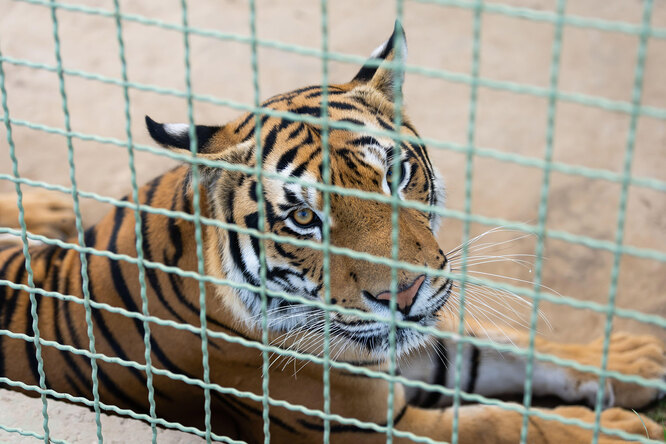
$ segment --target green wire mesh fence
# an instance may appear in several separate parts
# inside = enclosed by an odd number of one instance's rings
[[[463,400],[497,406],[523,414],[521,441],[526,442],[529,415],[551,419],[593,430],[594,443],[601,432],[649,443],[650,439],[599,426],[606,378],[610,378],[666,390],[666,383],[607,370],[611,328],[615,317],[627,318],[666,330],[665,317],[616,306],[621,259],[624,255],[666,264],[666,251],[625,245],[624,234],[630,186],[666,193],[666,179],[631,175],[639,118],[666,120],[666,108],[641,104],[648,40],[666,41],[666,27],[652,26],[653,1],[643,1],[640,25],[566,14],[566,0],[558,0],[553,12],[471,0],[398,0],[394,6],[396,20],[403,21],[405,3],[422,3],[470,10],[473,16],[471,69],[469,74],[406,64],[403,71],[470,87],[465,144],[430,138],[416,138],[342,122],[328,121],[326,108],[330,61],[362,65],[366,58],[329,50],[327,1],[320,1],[321,48],[315,48],[258,38],[256,18],[262,7],[249,0],[250,36],[189,25],[187,0],[180,0],[181,23],[174,23],[140,15],[123,13],[118,0],[108,9],[44,0],[13,0],[37,8],[45,8],[51,14],[55,64],[46,64],[0,52],[0,90],[2,94],[2,114],[11,163],[11,174],[0,174],[0,180],[15,184],[21,229],[0,228],[0,232],[21,237],[28,276],[28,285],[0,279],[0,285],[30,294],[33,336],[1,329],[0,335],[24,340],[35,345],[40,378],[38,387],[0,376],[0,383],[41,395],[43,430],[36,433],[0,423],[1,430],[49,442],[66,442],[53,437],[49,427],[48,396],[91,407],[95,412],[98,442],[105,440],[100,417],[104,411],[150,422],[154,443],[157,439],[157,426],[178,429],[212,441],[237,442],[211,432],[211,391],[253,400],[262,403],[265,441],[270,442],[270,409],[277,406],[324,420],[323,442],[329,442],[331,421],[387,434],[387,443],[400,436],[419,442],[435,441],[392,428],[394,382],[452,396],[454,413],[452,443],[458,440],[458,409]],[[431,148],[465,155],[464,210],[447,209],[399,199],[396,180],[392,185],[392,196],[332,186],[328,149],[323,150],[323,183],[316,184],[264,171],[259,148],[255,168],[166,152],[134,141],[130,101],[133,90],[186,99],[192,152],[196,152],[196,133],[194,129],[194,103],[203,103],[255,114],[255,142],[259,147],[262,116],[273,116],[320,125],[325,149],[330,129],[342,129],[391,137],[394,141],[417,140]],[[192,168],[193,214],[137,205],[139,189],[134,159],[137,150],[197,165],[211,166],[256,175],[260,228],[264,219],[261,177],[299,184],[323,192],[323,214],[329,214],[331,193],[391,204],[393,221],[391,257],[380,257],[331,245],[328,221],[324,218],[322,242],[300,240],[254,229],[241,227],[201,216],[198,168]],[[389,372],[384,373],[332,360],[330,354],[330,312],[353,314],[360,319],[378,319],[364,312],[331,305],[330,254],[336,254],[392,267]],[[630,102],[558,90],[563,33],[569,28],[591,29],[634,37],[638,42]],[[481,77],[482,21],[485,15],[505,16],[548,24],[554,31],[547,88]],[[557,104],[570,103],[630,116],[621,173],[555,161],[553,154]],[[476,145],[478,88],[547,99],[545,150],[542,159]],[[620,191],[613,242],[546,227],[552,172],[619,184]],[[542,175],[537,223],[530,224],[472,213],[472,190],[475,157],[541,169]],[[321,59],[322,113],[318,118],[261,108],[258,51],[265,48]],[[530,289],[466,274],[471,223],[507,227],[537,236],[533,285]],[[612,268],[606,305],[555,294],[542,288],[544,240],[548,238],[612,253]],[[536,352],[534,346],[541,301],[594,311],[605,316],[602,362],[600,368]],[[463,222],[462,268],[458,274],[414,265],[398,260],[397,214],[400,207],[414,208]],[[465,285],[480,284],[532,299],[529,346],[526,350],[464,335]],[[253,93],[252,104],[196,93],[192,88],[190,39],[195,37],[250,45]],[[395,319],[398,269],[451,277],[461,282],[460,331],[446,332]],[[185,90],[129,80],[123,28],[129,24],[181,32],[184,48]],[[599,383],[593,424],[532,409],[532,376],[535,359],[598,375]],[[115,21],[120,78],[65,67],[61,53],[59,15],[63,12],[91,15]],[[523,356],[527,359],[525,390],[522,406],[462,391],[460,378],[464,343]],[[412,328],[439,337],[459,340],[454,366],[457,370],[454,389],[410,380],[396,374],[396,327]],[[323,252],[324,301],[316,301],[266,288],[267,267],[263,241],[269,239]],[[125,137],[119,139],[72,130],[66,84],[67,78],[79,78],[123,88]],[[205,275],[203,259],[202,225],[213,226],[259,238],[261,286],[255,286]],[[4,67],[11,65],[57,74],[64,126],[58,127],[11,117]],[[131,201],[120,200],[79,189],[73,143],[77,141],[91,141],[127,149],[131,179]],[[276,297],[326,310],[322,357],[276,347],[268,342],[267,298]],[[384,426],[330,413],[330,367],[389,381],[387,421]],[[252,291],[262,296],[262,341],[253,341],[210,329],[206,317],[206,282]],[[141,213],[157,214],[194,222],[198,271],[187,271],[144,258]],[[67,143],[70,187],[20,177],[13,132],[16,127],[64,137]],[[135,211],[136,257],[86,247],[79,199],[91,199]],[[197,326],[151,316],[146,295],[145,269],[158,270],[198,280],[201,325]],[[78,243],[66,242],[27,232],[21,195],[25,185],[57,191],[73,197]],[[271,353],[323,365],[324,409],[316,410],[271,397],[268,374]],[[216,384],[210,377],[208,338],[218,338],[262,351],[263,361],[262,395]],[[142,305],[139,312],[92,301],[88,289],[88,255],[134,264],[138,268]],[[77,251],[80,255],[83,298],[43,290],[34,285],[28,239]],[[201,337],[203,376],[201,380],[155,367],[151,360],[151,328],[154,324],[197,334]],[[144,328],[145,364],[96,352],[91,310],[103,310],[139,320]],[[205,395],[203,431],[164,420],[156,415],[153,375],[164,376],[203,388]],[[40,338],[36,296],[55,298],[85,307],[89,348],[84,350]],[[147,377],[149,414],[141,414],[99,401],[97,361],[109,362],[139,370]],[[89,358],[92,368],[92,400],[47,389],[41,353],[46,346]],[[400,109],[403,99],[397,90],[396,109]],[[399,128],[402,117],[397,111],[394,125]],[[395,157],[393,168],[399,174],[399,158]]]

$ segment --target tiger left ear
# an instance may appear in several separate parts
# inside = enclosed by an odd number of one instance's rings
[[[372,52],[370,58],[353,79],[352,83],[356,82],[370,85],[381,92],[390,100],[395,100],[395,91],[401,91],[404,80],[404,70],[407,53],[407,44],[404,30],[397,20],[393,32],[390,38]]]
[[[190,126],[184,123],[172,124],[165,124],[156,122],[148,116],[145,116],[146,125],[150,135],[155,142],[167,148],[177,151],[185,151],[190,152]],[[223,139],[220,133],[224,127],[216,126],[196,125],[195,128],[197,143],[197,154],[212,154],[220,151],[227,147],[220,147],[221,144],[213,142],[219,139]]]

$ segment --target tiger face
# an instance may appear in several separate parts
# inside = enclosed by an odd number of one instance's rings
[[[392,204],[343,193],[330,192],[329,212],[324,211],[324,193],[308,184],[324,183],[324,136],[321,126],[284,116],[289,113],[320,118],[322,110],[322,87],[313,86],[278,95],[264,102],[262,108],[277,112],[261,115],[257,138],[257,122],[254,114],[247,114],[224,126],[196,126],[198,157],[251,167],[257,166],[257,149],[261,152],[262,181],[263,225],[259,228],[257,177],[246,173],[210,167],[201,167],[201,183],[210,216],[224,222],[296,239],[322,243],[324,236],[324,220],[329,227],[330,245],[386,258],[392,258]],[[348,190],[358,190],[391,196],[392,183],[396,180],[399,199],[435,206],[443,205],[444,191],[442,181],[430,162],[425,146],[408,140],[397,140],[374,132],[384,130],[415,137],[417,133],[403,112],[400,117],[400,127],[396,128],[394,94],[401,86],[402,76],[388,65],[403,59],[406,52],[404,33],[397,29],[388,41],[379,47],[351,82],[327,87],[328,138],[330,184]],[[324,254],[322,250],[269,239],[262,240],[242,232],[215,228],[206,248],[206,270],[208,274],[259,287],[264,283],[267,289],[324,302]],[[331,252],[327,266],[330,279],[330,304],[375,314],[385,320],[375,321],[333,311],[329,312],[332,346],[379,358],[387,357],[389,349],[389,336],[391,267]],[[436,322],[438,313],[447,300],[452,283],[449,279],[397,269],[397,318],[429,327]],[[398,242],[398,260],[438,270],[448,268],[448,263],[434,236],[440,219],[435,213],[401,207],[397,210]],[[273,335],[301,333],[315,338],[324,330],[324,313],[322,309],[276,297],[268,297],[268,326]],[[256,327],[261,325],[261,295],[249,290],[234,290],[221,286],[216,289],[224,304],[241,320]],[[189,127],[181,124],[159,124],[147,117],[146,121],[152,137],[159,143],[172,149],[190,150]],[[413,329],[397,327],[396,348],[399,355],[424,344],[429,338]],[[359,132],[340,128],[334,123],[350,123],[367,129]],[[265,252],[265,277],[261,276],[261,241]],[[399,174],[393,174],[392,165],[397,156],[399,160]],[[298,178],[302,183],[286,183],[282,178]]]

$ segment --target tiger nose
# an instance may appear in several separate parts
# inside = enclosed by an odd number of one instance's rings
[[[408,313],[419,290],[425,279],[425,275],[421,275],[407,288],[397,293],[396,296],[398,309],[404,314]],[[385,291],[376,296],[376,299],[386,301],[390,301],[391,297],[391,291]]]

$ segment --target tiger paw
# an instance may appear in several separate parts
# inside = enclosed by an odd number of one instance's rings
[[[613,408],[603,412],[601,416],[601,425],[611,429],[619,429],[638,436],[644,436],[647,438],[661,441],[664,437],[664,429],[662,425],[639,413],[618,408]],[[607,440],[602,438],[600,444]],[[621,442],[625,442],[623,439]]]
[[[661,425],[642,414],[632,411],[619,408],[609,408],[601,413],[600,422],[601,426],[610,430],[618,430],[654,440],[661,440],[664,436],[664,430]],[[549,439],[542,440],[542,442],[555,443],[591,442],[592,436],[592,430],[566,425],[552,421],[535,421],[541,425],[541,431],[547,431]],[[574,418],[590,424],[594,423],[595,417],[595,411],[584,407],[568,406],[554,409],[553,413],[568,418]],[[601,433],[598,442],[602,444],[617,444],[627,442],[615,435]]]
[[[28,232],[52,238],[65,239],[75,233],[75,218],[71,202],[63,196],[52,192],[42,191],[24,192],[23,197],[24,218]],[[20,228],[19,219],[19,212],[16,194],[12,193],[0,194],[0,227]],[[5,241],[20,241],[15,236],[8,234]]]
[[[666,381],[666,348],[663,342],[652,336],[642,336],[625,333],[618,333],[611,336],[608,360],[608,369],[627,375],[636,375],[646,379]],[[613,405],[628,408],[641,408],[652,402],[665,396],[666,392],[655,387],[648,387],[626,382],[611,378],[609,381],[613,392],[614,400]],[[593,343],[601,350],[603,340],[599,339]]]

